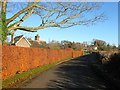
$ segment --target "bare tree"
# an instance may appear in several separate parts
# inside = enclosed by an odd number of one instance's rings
[[[13,34],[17,29],[30,32],[35,32],[42,29],[50,27],[54,27],[65,28],[71,27],[77,25],[88,25],[93,24],[104,19],[104,15],[100,13],[95,15],[91,12],[100,8],[100,3],[76,2],[53,2],[55,3],[40,2],[40,0],[36,0],[36,2],[29,2],[19,3],[21,4],[20,8],[17,4],[16,7],[13,9],[17,8],[17,10],[16,11],[12,11],[14,12],[13,16],[6,18],[6,14],[10,12],[10,5],[13,6],[12,4],[16,4],[13,2],[6,2],[6,0],[4,0],[2,3],[2,11],[1,9],[2,15],[2,25],[5,31],[9,32]],[[34,27],[22,26],[22,23],[32,15],[34,14],[38,15],[41,19],[40,24],[38,26]]]

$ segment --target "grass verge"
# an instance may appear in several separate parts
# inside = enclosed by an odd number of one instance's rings
[[[65,60],[63,60],[55,63],[43,66],[37,67],[28,71],[24,72],[20,74],[16,74],[16,75],[12,77],[2,81],[2,88],[16,88],[20,86],[22,84],[35,77],[40,73],[49,69],[53,67],[66,61],[71,60],[69,59]]]

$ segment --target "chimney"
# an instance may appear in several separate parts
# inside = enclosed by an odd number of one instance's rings
[[[39,41],[40,36],[38,34],[35,36],[35,40]]]

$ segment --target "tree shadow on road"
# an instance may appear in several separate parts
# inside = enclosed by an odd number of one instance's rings
[[[59,88],[67,90],[67,89],[78,88],[85,88],[100,89],[105,89],[106,87],[105,83],[103,80],[102,82],[100,78],[99,78],[93,73],[88,65],[88,60],[90,60],[90,56],[88,55],[89,56],[84,56],[73,59],[67,62],[61,64],[58,69],[54,72],[59,78],[60,79],[54,80],[49,81],[48,86],[50,88]]]

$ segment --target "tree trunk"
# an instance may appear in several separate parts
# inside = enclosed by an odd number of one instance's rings
[[[2,43],[4,43],[7,37],[7,30],[6,17],[6,7],[7,3],[6,0],[4,0],[2,3],[1,15],[2,19]]]
[[[14,32],[11,36],[11,44],[14,44]]]

